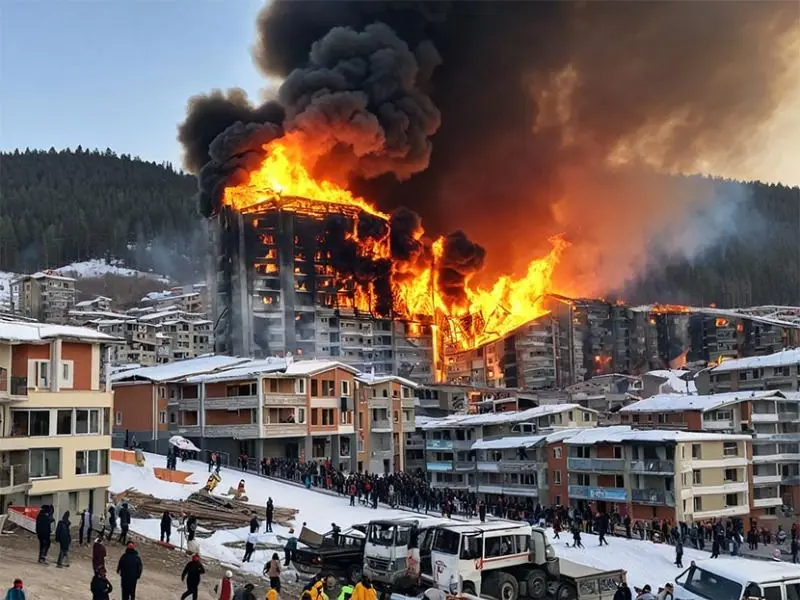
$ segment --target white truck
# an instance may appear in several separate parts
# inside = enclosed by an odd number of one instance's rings
[[[543,529],[519,522],[492,521],[485,523],[453,523],[437,526],[433,532],[431,557],[434,585],[439,589],[455,594],[466,594],[503,600],[516,600],[520,598],[566,600],[611,600],[619,586],[626,577],[625,570],[603,571],[563,560],[559,560]]]
[[[378,588],[407,591],[414,590],[422,585],[432,585],[433,579],[431,552],[433,533],[437,525],[453,522],[447,519],[418,515],[405,518],[378,520],[371,521],[367,526],[364,550],[363,573],[369,576]]]
[[[783,562],[765,562],[735,558],[719,558],[719,559],[699,561],[675,578],[674,600],[800,600],[800,566]]]

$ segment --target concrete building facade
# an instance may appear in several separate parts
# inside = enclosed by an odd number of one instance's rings
[[[11,282],[11,300],[12,312],[41,321],[51,323],[66,324],[69,320],[69,313],[75,307],[76,296],[75,279],[70,277],[62,276],[50,271],[21,276]]]
[[[101,381],[102,364],[105,360],[104,346],[116,340],[90,329],[37,323],[0,320],[0,513],[10,504],[27,505],[53,504],[59,516],[65,510],[76,512],[85,508],[98,512],[104,509],[107,489],[110,484],[109,453],[111,446],[112,395],[109,383]]]

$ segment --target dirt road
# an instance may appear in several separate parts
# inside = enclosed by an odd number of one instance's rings
[[[35,536],[18,529],[11,533],[0,535],[0,598],[4,597],[6,591],[17,577],[23,578],[27,600],[76,600],[92,598],[88,588],[93,574],[91,564],[91,546],[80,547],[75,541],[70,549],[70,568],[57,568],[55,564],[58,553],[55,543],[50,549],[48,566],[38,564],[38,543]],[[137,537],[135,542],[144,564],[143,576],[137,588],[137,600],[177,600],[185,589],[180,580],[180,574],[188,557],[179,551],[168,549]],[[227,568],[211,560],[203,560],[207,572],[201,583],[199,600],[217,600],[212,590]],[[116,564],[123,551],[122,546],[114,541],[107,544],[106,565],[114,591],[111,596],[112,600],[120,600],[119,579],[115,574]],[[237,585],[250,581],[256,585],[256,598],[265,598],[266,589],[263,580],[248,578],[234,572],[234,581]],[[295,584],[285,584],[281,596],[288,598],[299,598],[300,587]]]

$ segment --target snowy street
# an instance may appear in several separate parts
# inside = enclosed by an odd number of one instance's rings
[[[333,521],[344,529],[352,525],[378,518],[407,516],[409,512],[381,507],[374,509],[361,506],[350,507],[348,498],[338,496],[264,478],[254,473],[243,473],[237,469],[222,468],[222,481],[215,492],[222,495],[244,478],[250,503],[264,506],[269,496],[276,506],[298,509],[295,521],[295,535],[299,535],[303,523],[318,532],[328,532]],[[552,530],[547,531],[558,555],[578,563],[602,569],[626,569],[630,586],[641,587],[648,583],[655,589],[674,579],[683,570],[674,566],[674,550],[672,546],[608,536],[609,545],[601,548],[596,535],[582,534],[584,549],[574,549],[566,545],[573,540],[570,534],[562,532],[559,539],[555,539]],[[112,461],[112,492],[118,493],[132,487],[141,492],[165,499],[183,499],[204,487],[208,474],[207,464],[197,461],[178,462],[178,469],[193,473],[193,484],[185,485],[161,481],[154,476],[153,467],[164,467],[165,456],[146,454],[147,464],[143,467]],[[248,532],[246,528],[219,530],[207,538],[199,538],[201,553],[246,571],[260,574],[265,561],[271,557],[272,551],[256,551],[253,562],[242,564],[243,549],[229,547],[224,544],[244,541]],[[134,519],[131,527],[133,531],[156,541],[159,537],[159,519]],[[263,523],[259,542],[282,547],[289,530],[274,523],[274,533],[263,533]],[[682,562],[686,568],[693,560],[697,562],[710,561],[709,554],[686,546]],[[744,558],[724,556],[715,561],[734,561],[745,569],[758,567],[762,562]],[[180,540],[173,529],[173,542]],[[204,528],[201,520],[198,528]]]

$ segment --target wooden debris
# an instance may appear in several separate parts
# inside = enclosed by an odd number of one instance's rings
[[[112,496],[114,503],[127,502],[133,515],[140,518],[160,518],[164,511],[169,511],[175,518],[182,514],[195,516],[203,527],[218,529],[246,527],[254,516],[261,522],[265,516],[265,507],[251,504],[237,500],[213,495],[204,491],[194,493],[185,500],[172,500],[160,499],[148,494],[144,494],[131,488]],[[292,521],[297,513],[296,509],[281,507],[274,507],[274,523],[288,527],[293,525]]]

